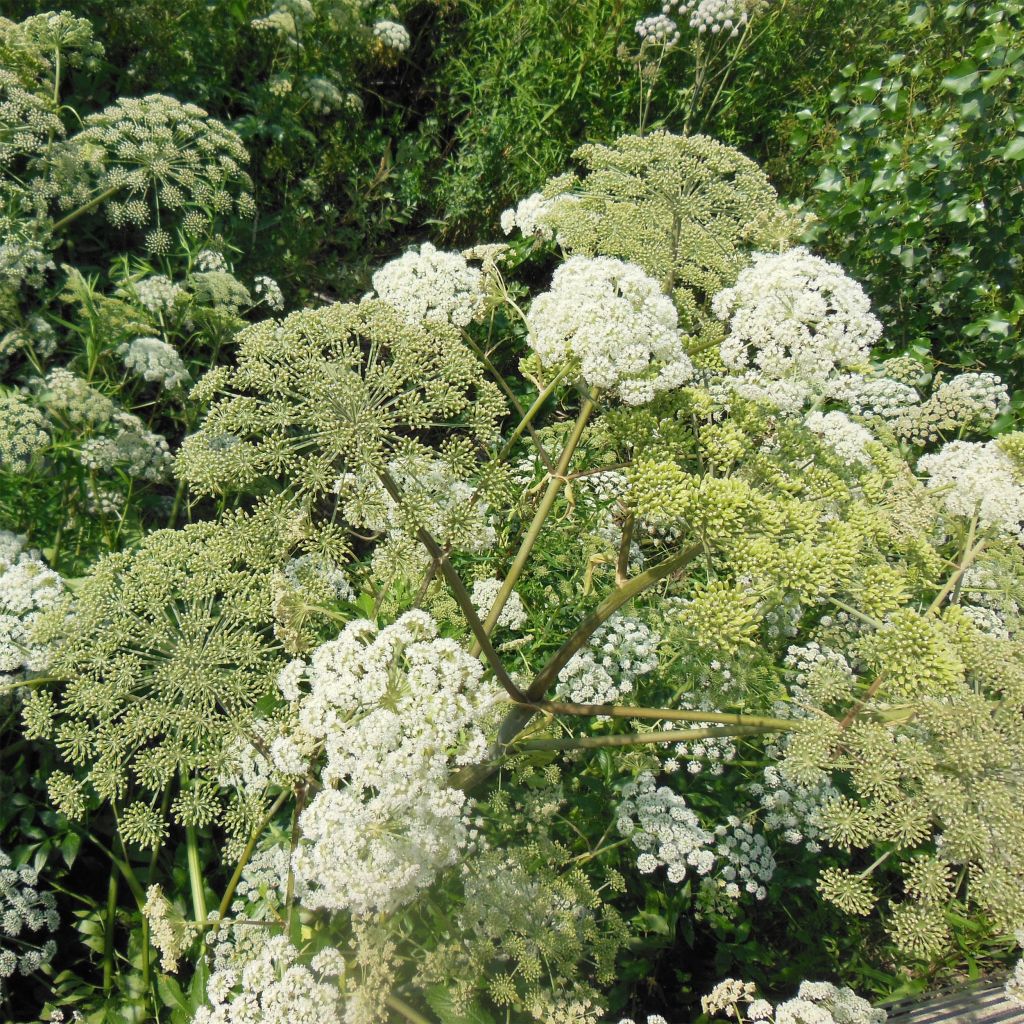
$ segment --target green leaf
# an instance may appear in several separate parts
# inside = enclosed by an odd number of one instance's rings
[[[456,1013],[452,996],[446,987],[442,985],[435,985],[425,990],[425,997],[428,1004],[440,1020],[440,1024],[495,1024],[495,1020],[474,1003],[465,1014]]]
[[[919,27],[926,24],[929,19],[929,9],[927,4],[921,3],[914,8],[908,16],[906,20],[907,24],[913,27]]]
[[[974,87],[980,76],[977,66],[970,62],[962,62],[953,69],[950,74],[943,78],[941,84],[943,88],[957,95],[962,95]]]
[[[1004,160],[1015,160],[1024,159],[1024,135],[1018,135],[1006,146],[1001,155]]]
[[[61,844],[60,849],[63,860],[68,867],[72,866],[77,856],[81,846],[82,840],[80,834],[73,832],[69,832],[64,838]]]
[[[860,128],[865,124],[875,120],[880,116],[880,112],[877,107],[867,104],[862,104],[852,108],[847,119],[849,124],[855,128]]]
[[[177,980],[162,974],[157,975],[157,989],[164,1006],[178,1010],[189,1010],[189,1003]]]
[[[663,915],[647,910],[643,910],[634,915],[632,922],[634,926],[643,931],[660,935],[668,935],[672,933],[669,924]]]
[[[828,192],[837,192],[842,190],[844,183],[842,176],[835,169],[826,167],[822,169],[818,179],[814,186],[816,190]]]

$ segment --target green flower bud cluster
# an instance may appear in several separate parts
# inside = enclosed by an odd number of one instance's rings
[[[169,810],[174,821],[187,825],[205,825],[222,814],[216,780],[230,769],[227,745],[250,734],[257,704],[273,692],[276,675],[284,661],[273,628],[273,576],[289,551],[307,533],[302,518],[277,501],[248,514],[234,513],[218,523],[203,523],[150,533],[135,551],[111,555],[97,563],[69,601],[49,613],[40,626],[41,635],[59,637],[50,673],[66,683],[57,690],[36,690],[24,704],[26,736],[50,736],[81,782],[73,784],[68,774],[54,775],[51,798],[69,816],[79,816],[94,796],[122,808],[121,829],[127,838],[143,846],[156,846],[167,834],[167,819],[159,804],[164,793],[178,790]]]
[[[705,136],[680,137],[661,131],[645,136],[621,136],[612,146],[584,145],[573,154],[585,169],[580,175],[556,178],[545,187],[545,197],[571,196],[552,205],[543,222],[554,231],[558,241],[568,252],[615,257],[636,264],[659,280],[676,301],[683,329],[698,335],[717,330],[706,306],[715,293],[732,284],[753,250],[778,247],[777,221],[786,217],[773,188],[758,166],[734,149]]]
[[[882,677],[885,689],[895,695],[912,698],[924,693],[939,694],[953,690],[964,680],[965,669],[956,649],[947,636],[947,629],[941,620],[924,616],[905,606],[893,613],[881,628],[867,635],[858,647],[858,653],[871,670]]]
[[[45,417],[34,405],[25,393],[15,390],[0,392],[0,468],[17,473],[24,473],[38,455],[50,445],[49,425]]]
[[[248,327],[238,335],[237,367],[217,367],[198,383],[192,395],[200,400],[214,400],[198,432],[185,440],[177,459],[177,473],[200,492],[246,491],[263,476],[279,481],[294,493],[318,498],[331,493],[344,473],[383,469],[404,444],[409,455],[419,450],[429,457],[424,441],[432,430],[454,430],[486,447],[496,439],[496,426],[505,406],[496,386],[484,379],[482,367],[449,324],[411,325],[391,306],[375,301],[296,312],[281,322],[270,320]]]
[[[159,94],[138,98],[120,98],[110,107],[85,119],[83,129],[67,141],[57,153],[57,165],[63,179],[59,203],[65,209],[85,204],[97,193],[112,193],[105,206],[113,226],[133,225],[140,228],[152,222],[156,213],[173,215],[191,208],[204,211],[211,217],[234,215],[253,217],[252,181],[243,169],[249,156],[237,135],[194,104],[184,104],[171,97]]]

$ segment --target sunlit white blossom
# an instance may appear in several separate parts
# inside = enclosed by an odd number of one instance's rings
[[[678,324],[678,314],[670,297],[664,294],[659,283],[635,265],[607,257],[572,256],[555,271],[550,290],[536,298],[529,309],[530,344],[543,363],[554,366],[570,359],[578,360],[583,379],[593,387],[612,390],[627,404],[638,405],[651,401],[658,392],[678,388],[692,377],[693,369]]]
[[[725,365],[738,371],[753,367],[769,378],[790,378],[821,386],[835,371],[857,369],[867,363],[871,348],[881,335],[882,326],[870,310],[870,302],[860,285],[847,276],[841,268],[797,247],[780,254],[764,253],[755,256],[752,265],[741,272],[735,285],[716,294],[711,305],[716,316],[728,324],[729,332],[720,348]]]

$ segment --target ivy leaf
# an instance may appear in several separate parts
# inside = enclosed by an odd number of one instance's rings
[[[815,190],[830,192],[837,192],[842,190],[844,182],[842,176],[837,171],[832,168],[826,167],[821,172],[817,181],[814,186]]]

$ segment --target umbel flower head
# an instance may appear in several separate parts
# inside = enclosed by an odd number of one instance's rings
[[[542,363],[550,365],[572,360],[579,361],[582,378],[594,388],[613,389],[627,404],[638,405],[652,400],[657,392],[678,387],[691,377],[693,368],[677,326],[678,317],[671,299],[663,293],[659,284],[638,266],[607,257],[592,258],[576,255],[556,269],[550,290],[536,297],[529,311],[530,342]]]
[[[392,305],[414,323],[425,320],[447,322],[459,327],[465,327],[481,313],[484,300],[481,271],[468,265],[466,258],[462,254],[439,251],[429,242],[423,244],[418,252],[413,249],[386,264],[373,275],[373,286],[380,298]]]
[[[53,893],[38,888],[38,875],[36,870],[27,864],[16,868],[7,853],[0,849],[0,921],[2,928],[0,935],[0,998],[10,995],[9,980],[17,972],[24,976],[31,974],[52,961],[57,949],[56,942],[48,940],[37,946],[43,936],[56,931],[60,922]]]
[[[157,805],[165,789],[179,788],[170,813],[182,824],[202,826],[220,813],[212,781],[225,769],[224,746],[247,733],[257,702],[271,693],[282,662],[272,628],[272,574],[304,529],[295,512],[274,502],[251,514],[233,513],[219,523],[202,523],[150,533],[136,550],[107,556],[96,564],[70,603],[47,613],[39,628],[59,635],[49,673],[67,682],[59,691],[36,690],[23,707],[27,736],[51,736],[77,778],[55,772],[50,793],[59,808],[72,816],[81,811],[88,788],[105,801],[127,805],[120,822],[126,837],[142,845],[158,845],[167,829]]]
[[[780,254],[764,253],[756,255],[753,265],[741,272],[735,286],[717,293],[712,304],[715,315],[729,324],[730,332],[720,349],[723,362],[732,369],[743,370],[752,367],[769,378],[789,378],[819,385],[838,370],[864,367],[868,362],[871,348],[881,335],[882,326],[870,310],[870,302],[863,289],[840,268],[799,247]]]
[[[297,494],[321,496],[331,491],[342,474],[384,467],[397,449],[426,451],[417,439],[440,428],[455,428],[484,447],[493,440],[504,403],[495,385],[485,380],[481,366],[450,325],[441,323],[410,324],[400,312],[383,302],[370,300],[359,304],[342,304],[294,313],[282,321],[268,320],[245,329],[238,336],[237,367],[213,369],[195,386],[194,397],[215,399],[198,433],[185,440],[176,462],[179,475],[199,490],[211,492],[247,489],[263,476],[278,479]]]
[[[324,743],[325,761],[321,774],[324,786],[300,817],[302,838],[293,858],[302,903],[309,908],[347,909],[357,914],[392,910],[408,902],[444,868],[455,863],[468,838],[461,818],[467,795],[447,785],[450,766],[474,762],[487,747],[482,724],[496,700],[495,689],[482,683],[483,666],[450,639],[437,637],[437,624],[423,611],[412,611],[380,630],[366,619],[349,623],[339,637],[314,651],[310,664],[292,662],[278,684],[294,705],[302,732]],[[300,681],[309,685],[308,695],[299,691]]]
[[[711,297],[732,282],[746,263],[748,250],[765,249],[786,240],[786,231],[780,227],[785,217],[774,190],[761,169],[737,150],[704,136],[679,137],[662,131],[645,136],[622,136],[612,146],[584,145],[574,155],[585,167],[585,173],[552,179],[543,191],[545,199],[568,194],[577,201],[553,203],[543,214],[545,228],[553,230],[560,244],[572,254],[611,256],[635,264],[660,281],[679,309],[683,330],[699,334],[706,328],[717,330],[706,307]]]
[[[13,390],[0,393],[0,468],[16,473],[24,473],[38,455],[48,447],[50,442],[49,425],[44,415],[37,409],[22,391]]]
[[[157,94],[139,98],[119,98],[115,104],[85,119],[83,130],[67,141],[59,157],[71,176],[59,200],[67,208],[89,202],[96,193],[112,193],[105,207],[112,224],[142,227],[164,215],[197,208],[213,215],[252,216],[255,208],[251,193],[252,183],[244,168],[249,156],[238,136],[198,106],[182,103],[169,96]]]

